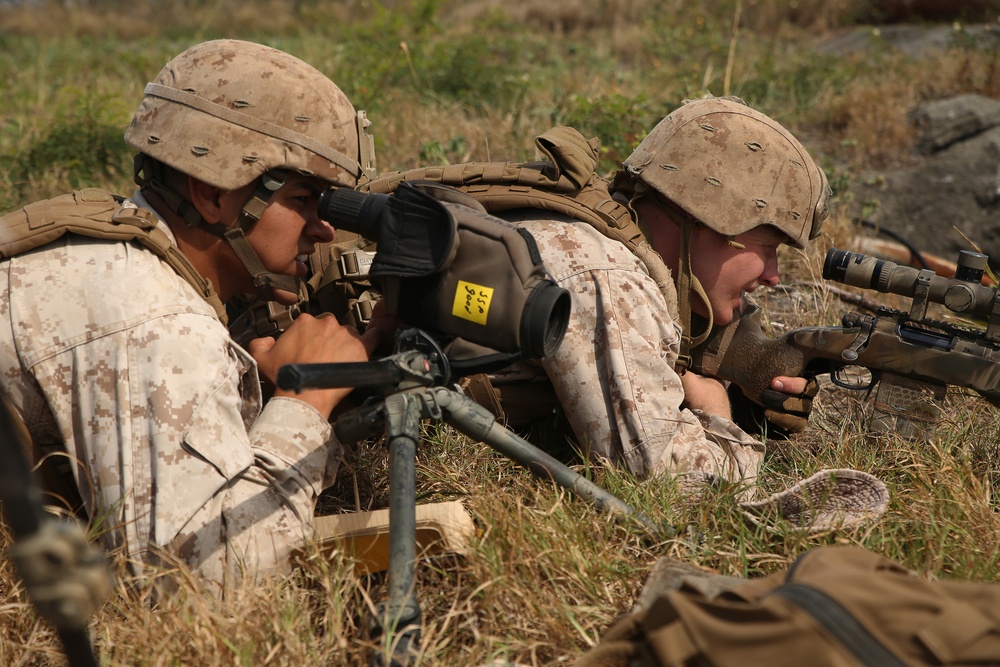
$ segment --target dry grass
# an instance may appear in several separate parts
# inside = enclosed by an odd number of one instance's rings
[[[540,3],[529,0],[284,2],[132,3],[94,2],[46,3],[44,13],[23,3],[0,8],[0,76],[5,90],[0,115],[0,211],[83,184],[131,191],[127,151],[94,157],[115,149],[142,87],[171,55],[193,42],[220,35],[262,40],[290,51],[329,73],[374,120],[381,168],[394,170],[440,161],[534,158],[532,136],[569,117],[606,143],[609,168],[658,118],[685,97],[721,91],[727,70],[732,91],[795,129],[825,166],[841,202],[850,200],[852,179],[867,169],[907,161],[913,143],[905,112],[917,102],[959,92],[1000,95],[997,52],[960,47],[927,62],[885,52],[874,62],[814,54],[814,41],[847,25],[867,3],[859,0],[779,2],[772,0],[622,0]],[[995,409],[956,390],[949,396],[947,416],[928,445],[866,433],[868,402],[861,396],[823,388],[809,430],[789,442],[771,442],[762,485],[773,492],[822,468],[850,467],[874,473],[889,484],[893,504],[883,520],[861,528],[815,536],[769,533],[743,520],[732,492],[721,490],[696,506],[683,501],[669,479],[638,484],[617,470],[588,466],[587,475],[655,520],[681,529],[674,539],[652,539],[638,527],[609,521],[586,505],[449,428],[429,428],[418,456],[418,491],[425,500],[462,499],[478,528],[469,553],[421,562],[418,583],[425,624],[420,665],[480,665],[499,658],[530,665],[564,664],[593,644],[616,616],[629,608],[654,559],[667,554],[729,575],[752,576],[779,570],[805,550],[823,544],[859,543],[932,576],[995,581],[1000,427]],[[371,607],[386,595],[384,577],[356,578],[348,555],[314,555],[293,575],[220,603],[185,583],[176,596],[151,605],[148,591],[116,591],[93,620],[92,634],[106,665],[364,665],[377,646],[365,637]],[[806,252],[786,251],[787,290],[767,294],[774,331],[811,324],[836,324],[848,306],[822,281],[819,268],[828,246],[846,247],[855,231],[837,206],[823,237]],[[57,640],[26,602],[5,548],[0,550],[0,665],[64,665]],[[388,488],[385,451],[377,445],[360,448],[355,463],[365,507],[384,507]],[[337,511],[352,503],[353,489],[346,475],[323,499],[322,512]],[[738,6],[743,21],[734,39],[731,22]]]

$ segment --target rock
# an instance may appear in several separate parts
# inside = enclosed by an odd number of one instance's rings
[[[966,237],[991,258],[990,264],[994,271],[1000,270],[1000,102],[975,95],[963,95],[923,105],[911,111],[910,116],[921,130],[917,147],[926,154],[918,164],[880,172],[867,173],[851,186],[855,199],[850,214],[857,218],[870,209],[868,220],[892,232],[921,250],[954,261],[961,249],[974,249]]]
[[[981,95],[969,94],[931,102],[918,106],[909,112],[908,117],[918,131],[917,149],[924,154],[939,151],[957,141],[969,138],[1000,124],[1000,102]]]

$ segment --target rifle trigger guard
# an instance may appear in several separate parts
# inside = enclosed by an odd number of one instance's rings
[[[861,318],[859,325],[861,330],[852,344],[841,353],[842,358],[846,361],[852,362],[857,360],[859,356],[859,350],[868,343],[875,324],[874,318],[867,316]]]
[[[871,379],[868,383],[863,385],[843,379],[842,373],[844,369],[840,368],[831,373],[830,377],[833,384],[841,388],[854,391],[861,391],[868,390],[877,382],[875,374],[873,372]]]

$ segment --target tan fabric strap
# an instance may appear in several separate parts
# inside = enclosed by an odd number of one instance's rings
[[[144,209],[122,207],[108,192],[93,187],[32,204],[0,218],[0,257],[12,257],[51,243],[67,233],[73,233],[88,237],[120,241],[136,241],[157,254],[197,291],[200,296],[211,305],[222,322],[227,323],[227,314],[211,283],[202,277],[164,231],[158,228],[155,215]]]

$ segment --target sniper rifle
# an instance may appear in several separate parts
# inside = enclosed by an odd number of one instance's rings
[[[854,252],[830,248],[824,262],[823,279],[912,298],[909,312],[878,305],[873,316],[851,311],[842,317],[842,326],[814,326],[799,328],[775,338],[763,333],[759,306],[746,305],[736,325],[719,329],[696,351],[692,371],[735,383],[749,400],[768,409],[779,409],[782,397],[768,387],[772,378],[779,375],[813,378],[829,372],[833,383],[843,388],[870,391],[879,385],[869,428],[874,431],[891,431],[912,439],[926,439],[941,413],[947,386],[970,388],[1000,408],[1000,296],[996,289],[981,284],[988,258],[979,252],[961,251],[954,278],[943,277],[928,269],[919,270]],[[971,323],[956,324],[927,318],[928,305],[933,301],[968,319],[985,320],[985,329]],[[870,370],[870,382],[849,381],[845,372],[852,366]]]

